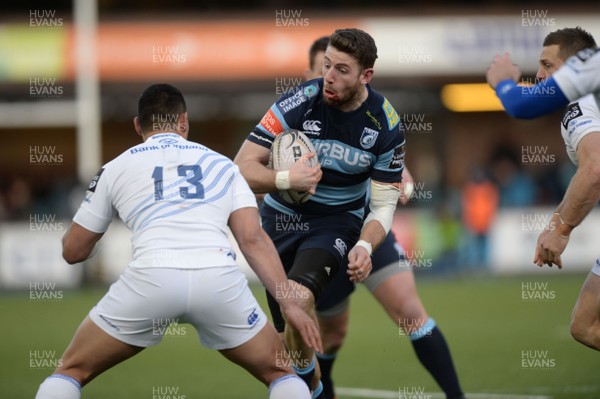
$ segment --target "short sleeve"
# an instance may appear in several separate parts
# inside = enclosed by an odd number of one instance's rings
[[[563,120],[563,126],[566,132],[564,139],[573,150],[575,157],[580,142],[587,134],[600,132],[600,112],[593,96],[590,95],[583,98],[579,101],[570,104]]]
[[[239,171],[240,170],[236,170],[234,178],[232,184],[233,198],[232,205],[232,212],[238,209],[249,207],[253,207],[257,208],[257,204],[256,199],[254,194],[251,190],[248,184]]]
[[[73,219],[73,221],[90,231],[97,233],[105,233],[115,215],[115,211],[110,198],[110,190],[109,177],[105,167],[103,167],[92,180],[87,190],[85,198],[81,204],[79,209]]]
[[[564,94],[570,101],[574,101],[585,95],[592,93],[596,93],[600,91],[600,73],[597,72],[600,70],[600,49],[584,49],[568,59],[563,67],[553,74],[553,78]]]

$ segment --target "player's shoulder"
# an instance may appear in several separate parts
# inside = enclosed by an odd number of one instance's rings
[[[593,94],[589,94],[569,104],[562,118],[562,125],[566,130],[572,125],[584,119],[593,120],[597,123],[600,123],[600,110],[596,98]]]
[[[275,104],[279,111],[283,114],[308,107],[319,98],[322,89],[323,81],[322,77],[316,79],[310,80],[302,83],[297,86],[285,91],[285,93],[279,97]]]
[[[380,130],[394,131],[400,124],[400,118],[394,107],[388,99],[382,94],[368,86],[367,87],[369,92],[367,116],[373,120],[376,124],[380,125]]]
[[[600,131],[600,110],[598,106],[597,100],[594,95],[590,94],[583,97],[569,104],[561,122],[561,132],[564,139],[577,142],[584,136],[590,133]]]
[[[564,66],[559,69],[556,73],[552,75],[560,86],[566,83],[576,84],[574,83],[578,81],[580,85],[586,86],[595,87],[593,83],[597,81],[598,71],[600,68],[600,48],[587,48],[568,58]],[[590,90],[580,93],[582,94],[591,92],[595,90]]]
[[[588,94],[577,101],[570,104],[576,103],[580,103],[579,104],[582,109],[584,113],[588,113],[592,116],[599,117],[600,110],[597,97],[593,94]]]
[[[565,64],[570,68],[575,70],[579,72],[582,67],[587,67],[584,69],[597,71],[600,66],[600,47],[596,48],[590,48],[584,49],[578,52],[567,60]]]

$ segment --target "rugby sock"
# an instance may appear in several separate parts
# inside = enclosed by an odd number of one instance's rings
[[[312,397],[306,384],[301,379],[294,375],[288,374],[273,381],[269,388],[269,399],[308,399]]]
[[[312,399],[326,399],[326,396],[323,389],[323,385],[321,381],[320,381],[318,386],[312,394]]]
[[[79,399],[80,397],[81,386],[79,382],[70,376],[59,374],[53,374],[45,379],[43,383],[41,384],[35,397],[35,399]]]
[[[316,355],[318,360],[321,372],[321,381],[323,385],[323,389],[325,396],[329,399],[335,398],[334,389],[334,385],[331,376],[333,364],[336,358],[336,354],[323,354],[317,353]]]
[[[409,336],[417,356],[422,364],[434,378],[446,395],[446,399],[455,399],[464,398],[449,349],[445,339],[441,331],[437,328],[433,319],[429,318],[425,324],[416,331],[412,332]]]
[[[315,372],[315,359],[314,356],[311,362],[308,367],[304,368],[298,368],[295,366],[293,366],[294,371],[296,372],[299,377],[303,380],[310,389],[312,389],[312,382]]]

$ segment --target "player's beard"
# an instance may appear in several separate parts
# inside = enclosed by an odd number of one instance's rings
[[[356,85],[348,88],[342,92],[336,92],[336,98],[332,99],[328,98],[325,96],[323,97],[326,104],[333,107],[346,111],[350,108],[356,108],[361,105],[359,102],[362,94],[363,86],[358,80]],[[329,89],[326,85],[323,89]]]

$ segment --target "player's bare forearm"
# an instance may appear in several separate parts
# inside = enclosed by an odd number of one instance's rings
[[[596,166],[584,167],[580,166],[571,181],[563,199],[557,210],[565,224],[573,227],[578,226],[597,204],[600,197],[600,165]],[[570,229],[561,233],[566,234],[570,233]],[[562,228],[559,224],[558,229]]]
[[[348,268],[347,273],[350,280],[354,282],[362,282],[368,277],[372,269],[371,255],[373,250],[383,242],[387,233],[378,220],[373,220],[366,223],[363,228],[358,243],[348,252]]]
[[[584,137],[580,143],[578,149],[579,166],[571,181],[563,199],[557,210],[564,224],[574,227],[580,224],[596,205],[600,198],[600,132],[594,132]],[[570,229],[566,233],[570,233]]]
[[[287,288],[287,278],[274,245],[265,232],[261,229],[256,231],[254,237],[244,247],[243,253],[250,266],[268,291],[279,302],[280,298],[289,297],[281,294],[280,290]]]
[[[80,263],[89,258],[97,242],[103,235],[103,233],[96,233],[88,230],[76,223],[73,223],[64,235],[62,240],[63,252],[63,257],[67,263],[72,264]]]
[[[571,231],[582,222],[597,203],[600,198],[600,146],[600,134],[594,133],[584,137],[580,143],[577,151],[579,166],[576,173],[572,179],[561,203],[552,217],[549,228],[540,234],[533,261],[539,266],[555,264],[562,269],[562,262],[561,255],[568,244]]]
[[[240,149],[234,160],[253,192],[257,194],[263,194],[277,191],[278,175],[277,171],[267,167],[270,151],[264,147],[246,140]],[[316,153],[309,153],[304,155],[292,166],[279,183],[282,186],[300,191],[307,191],[315,195],[316,186],[322,177],[322,172],[319,164],[312,167],[308,161],[311,158],[316,157]]]
[[[269,292],[276,298],[276,290],[281,287],[285,286],[287,279],[281,262],[274,245],[266,233],[260,225],[257,209],[248,207],[238,209],[231,214],[229,220],[229,226],[238,245],[249,265]]]
[[[307,346],[321,352],[322,346],[317,324],[310,316],[303,311],[299,303],[300,295],[302,288],[298,283],[287,279],[279,256],[273,243],[264,230],[260,227],[258,215],[256,208],[241,208],[232,213],[229,220],[229,225],[240,248],[250,266],[268,291],[278,303],[286,320],[300,335]]]
[[[276,171],[267,167],[269,154],[269,150],[261,146],[246,140],[242,145],[238,153],[234,159],[234,163],[236,163],[240,169],[240,171],[254,193],[262,194],[276,191],[275,179]]]
[[[380,222],[376,220],[372,220],[365,224],[361,232],[359,240],[363,240],[370,243],[374,252],[384,240],[387,234]]]
[[[294,299],[294,295],[290,295],[287,291],[295,289],[288,280],[276,249],[272,241],[260,225],[259,218],[256,208],[242,208],[233,212],[229,221],[229,225],[236,241],[246,260],[261,282],[272,296],[283,306],[286,299]]]

